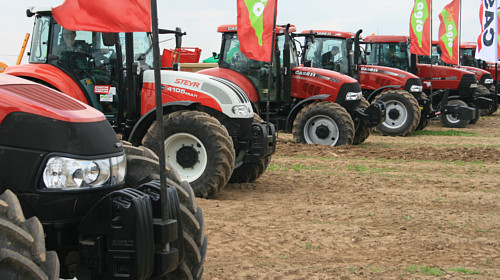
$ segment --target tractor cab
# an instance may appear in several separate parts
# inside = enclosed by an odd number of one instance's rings
[[[255,88],[258,94],[259,100],[267,100],[268,96],[270,101],[278,101],[278,95],[281,99],[285,94],[282,92],[284,88],[283,84],[283,80],[279,75],[279,70],[283,65],[284,61],[285,33],[285,27],[276,27],[276,37],[277,51],[275,56],[272,70],[270,70],[271,64],[268,62],[257,61],[246,57],[239,49],[240,42],[234,25],[223,25],[218,27],[218,32],[223,34],[223,44],[219,58],[219,63],[220,67],[236,71],[249,79]],[[299,60],[294,44],[290,44],[290,68],[298,66]],[[272,77],[273,83],[269,89],[269,71],[272,71]],[[291,26],[288,32],[295,32],[295,27]]]

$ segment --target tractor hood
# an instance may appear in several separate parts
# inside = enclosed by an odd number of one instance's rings
[[[477,80],[476,76],[472,72],[457,68],[445,66],[436,65],[432,65],[432,84],[434,89],[448,89],[470,88],[477,87]],[[427,64],[417,64],[418,71],[418,75],[422,81],[424,88],[427,89],[431,87],[431,65]]]
[[[204,106],[212,108],[222,112],[230,118],[253,118],[253,110],[249,99],[245,93],[239,86],[232,82],[222,78],[195,73],[165,70],[161,70],[161,74],[162,94],[170,96],[169,100],[176,99],[180,101],[190,101],[199,102]],[[144,72],[144,81],[143,94],[149,94],[154,91],[154,70],[149,70]],[[154,102],[154,98],[145,97],[142,105],[144,110],[152,106],[145,102]]]
[[[374,90],[378,89],[382,87],[391,86],[399,86],[404,87],[405,90],[409,92],[422,92],[422,84],[418,76],[406,71],[396,68],[388,67],[384,66],[370,65],[359,65],[359,81],[363,89],[367,89]]]

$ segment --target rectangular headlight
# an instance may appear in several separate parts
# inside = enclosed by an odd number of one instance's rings
[[[69,190],[99,187],[117,185],[124,182],[126,171],[126,158],[123,154],[122,156],[100,159],[84,160],[58,156],[50,158],[47,162],[43,174],[43,179],[45,186],[49,189],[54,189]]]
[[[423,88],[422,86],[417,85],[413,85],[410,87],[410,91],[413,92],[422,92]]]
[[[485,84],[493,84],[494,80],[492,79],[485,79]]]
[[[348,92],[346,96],[346,100],[351,101],[357,100],[361,99],[362,93],[363,92]]]

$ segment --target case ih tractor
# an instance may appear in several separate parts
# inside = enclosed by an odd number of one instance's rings
[[[408,36],[388,35],[372,35],[367,37],[363,40],[371,47],[370,55],[367,55],[367,62],[401,69],[413,73],[419,77],[423,83],[424,91],[430,99],[433,108],[437,112],[443,125],[447,127],[458,128],[466,127],[470,123],[475,123],[479,118],[479,113],[477,109],[487,109],[492,100],[482,97],[478,97],[476,93],[477,83],[476,77],[473,73],[461,69],[437,65],[433,65],[422,63],[417,63],[417,57],[409,54]],[[424,121],[432,118],[435,113],[423,111],[423,115],[425,116]]]
[[[494,81],[493,77],[491,73],[483,69],[473,66],[462,65],[458,66],[444,63],[441,59],[442,50],[441,49],[438,41],[433,41],[433,46],[432,50],[433,62],[434,65],[443,65],[447,66],[460,68],[475,74],[478,81],[478,86],[476,90],[477,96],[487,98],[493,101],[488,109],[479,109],[481,116],[493,113],[496,109],[497,105],[496,104]],[[469,57],[461,52],[460,61],[470,61]],[[425,57],[419,56],[419,60],[423,60],[427,59],[426,63],[430,63],[429,58]]]
[[[0,234],[0,274],[2,279],[53,279],[78,277],[80,279],[201,279],[207,246],[202,210],[196,206],[193,192],[188,182],[182,181],[171,166],[167,166],[167,189],[160,189],[158,158],[151,150],[120,142],[111,126],[102,113],[76,100],[45,86],[5,74],[0,74]]]
[[[248,59],[239,49],[236,25],[223,25],[218,27],[218,32],[222,33],[222,44],[218,62],[220,67],[203,70],[198,72],[231,81],[243,89],[252,103],[255,109],[261,116],[265,116],[280,129],[292,133],[295,141],[301,143],[332,145],[332,146],[363,143],[370,133],[369,128],[378,125],[384,120],[385,110],[383,103],[369,104],[362,102],[362,93],[359,85],[355,79],[333,71],[300,66],[296,48],[290,33],[295,31],[295,27],[289,25],[276,28],[276,50],[272,70],[269,63]],[[272,71],[272,84],[269,88],[269,71]]]
[[[422,83],[418,77],[408,72],[396,68],[374,65],[367,65],[363,59],[360,44],[361,29],[356,33],[325,30],[307,30],[296,35],[300,37],[305,37],[302,55],[302,63],[315,67],[337,71],[357,79],[362,89],[364,98],[370,103],[380,101],[384,103],[386,107],[385,121],[375,127],[382,135],[399,136],[407,136],[417,129],[421,116],[420,106],[424,106],[426,97],[422,91]],[[332,52],[338,49],[340,51],[332,57]],[[351,55],[354,46],[354,57]]]
[[[134,145],[144,145],[159,154],[160,140],[165,142],[165,157],[178,171],[182,179],[190,182],[197,196],[210,197],[229,182],[252,182],[263,174],[274,152],[276,143],[274,127],[255,116],[249,99],[240,87],[230,81],[198,74],[168,70],[161,71],[164,128],[157,127],[155,119],[156,111],[150,33],[106,33],[64,30],[52,17],[50,10],[32,8],[27,11],[28,16],[35,16],[35,21],[28,64],[8,67],[5,73],[25,78],[51,87],[92,106],[103,112],[117,133]],[[179,30],[174,31],[160,30],[160,33],[174,33],[179,47],[183,33]],[[63,47],[69,36],[75,39],[71,49]],[[164,130],[165,139],[160,139],[160,129]]]
[[[484,110],[485,115],[490,115],[497,111],[498,107],[498,103],[500,99],[500,94],[496,90],[497,86],[496,85],[499,80],[500,75],[497,64],[493,63],[488,63],[484,61],[475,59],[476,43],[472,42],[465,42],[460,44],[460,67],[464,68],[475,73],[478,78],[480,85],[484,85],[489,90],[491,95],[489,96],[494,102],[493,106],[488,110]],[[484,74],[486,70],[490,75]],[[489,79],[492,79],[491,83],[490,84]]]

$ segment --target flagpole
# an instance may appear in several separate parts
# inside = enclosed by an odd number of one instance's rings
[[[432,29],[433,31],[432,20],[432,16],[433,12],[432,5],[432,1],[430,1],[430,100],[432,105],[433,86],[433,71],[432,50],[432,42],[433,34]]]
[[[160,145],[158,157],[159,157],[160,175],[161,198],[162,220],[165,221],[168,219],[168,196],[166,182],[166,164],[164,144],[163,111],[161,89],[161,73],[160,62],[159,39],[158,17],[157,12],[157,4],[156,0],[151,0],[151,10],[152,32],[152,44],[155,87],[156,107],[157,128],[160,134],[160,138],[159,145]]]
[[[266,101],[266,122],[269,123],[270,121],[270,99],[272,84],[273,61],[273,60],[275,52],[275,48],[276,44],[275,40],[276,36],[276,25],[277,5],[278,5],[277,0],[276,0],[274,12],[273,10],[273,27],[272,40],[271,49],[270,66],[268,80],[268,91]],[[278,97],[278,93],[276,93],[277,95]]]
[[[458,37],[458,53],[459,67],[461,67],[462,63],[461,64],[460,54],[461,36],[461,16],[462,0],[460,0],[459,3],[459,15],[458,20],[459,24]]]

